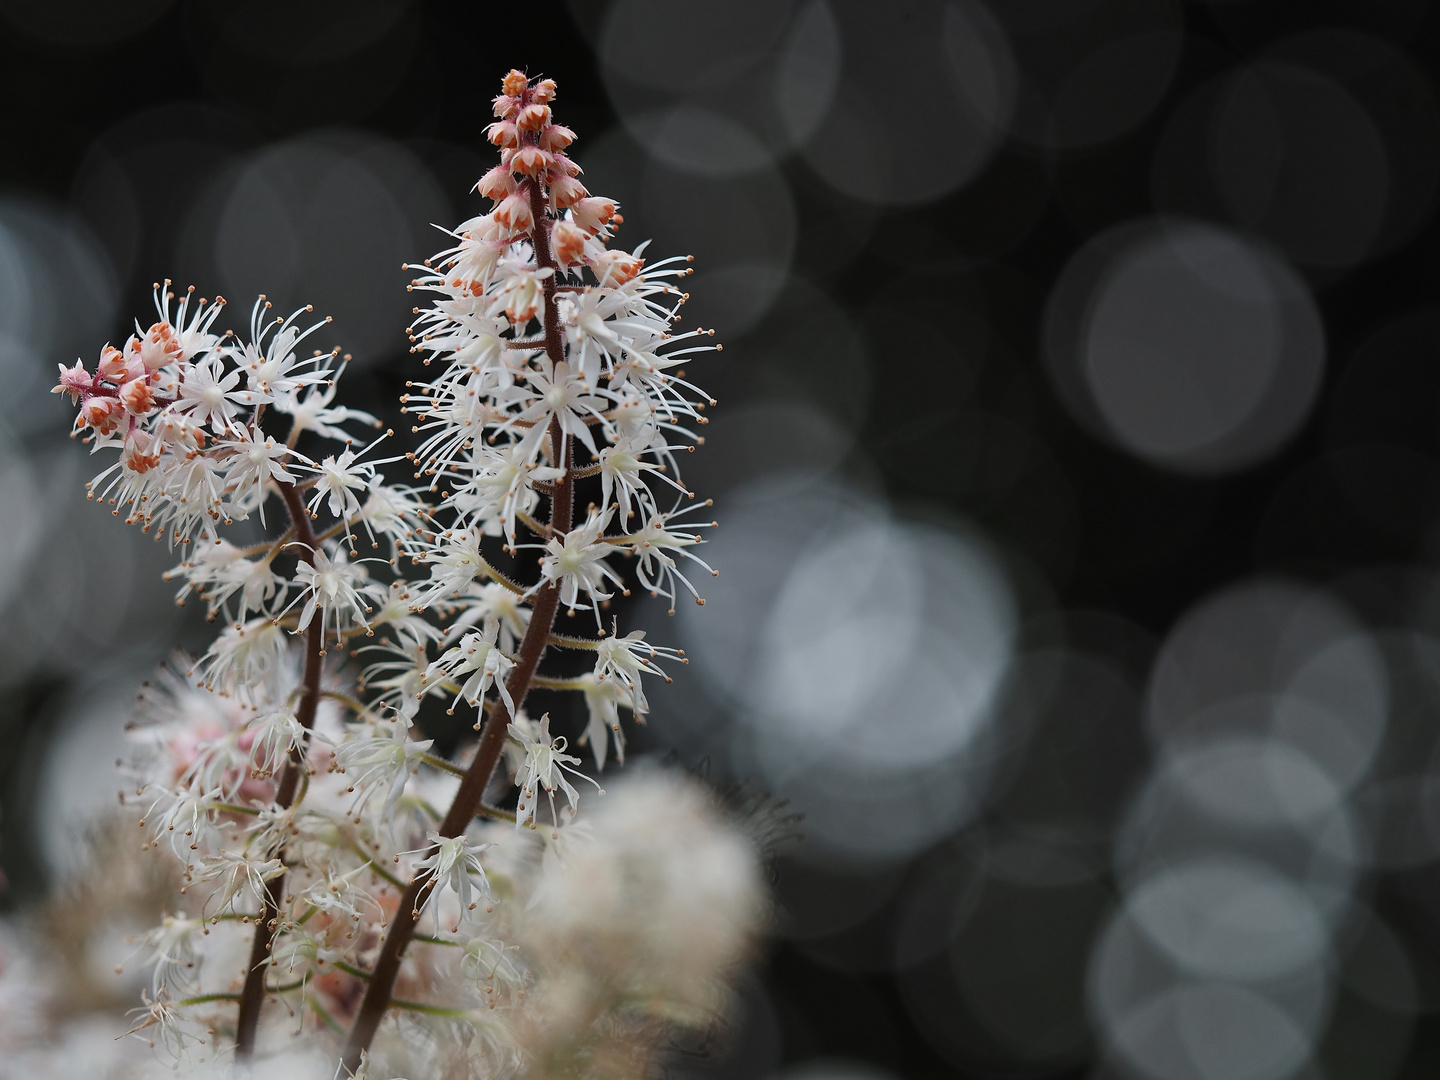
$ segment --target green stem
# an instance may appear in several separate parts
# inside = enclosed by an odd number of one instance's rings
[[[237,993],[212,993],[183,999],[176,1004],[182,1007],[191,1006],[218,1001],[238,1001],[242,996]]]
[[[456,1009],[399,999],[391,998],[388,1006],[399,1009],[452,1018],[465,1018],[472,1014],[470,1010]]]

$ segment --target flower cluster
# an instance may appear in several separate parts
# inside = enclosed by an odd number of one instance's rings
[[[597,858],[574,779],[593,782],[546,716],[534,721],[523,711],[530,688],[580,693],[589,721],[579,737],[598,770],[625,753],[622,711],[641,717],[650,709],[642,683],[684,655],[620,630],[607,605],[632,582],[669,601],[696,591],[699,509],[678,468],[711,401],[680,370],[688,358],[717,349],[710,330],[675,331],[689,259],[657,261],[607,246],[623,220],[613,200],[589,194],[567,152],[576,135],[553,120],[554,82],[507,74],[488,133],[501,161],[476,184],[493,208],[456,228],[451,245],[419,267],[410,290],[430,297],[408,332],[429,373],[401,398],[419,445],[405,456],[379,459],[350,432],[376,418],[332,403],[349,357],[301,346],[329,322],[277,316],[261,296],[244,335],[216,329],[224,305],[156,286],[157,322],[101,354],[95,371],[62,367],[57,388],[77,405],[76,433],[120,456],[91,483],[92,495],[182,550],[178,601],[197,596],[224,628],[199,663],[175,662],[141,701],[133,794],[148,848],[171,852],[184,886],[165,920],[142,940],[154,973],[134,1029],[184,1058],[199,1047],[248,1059],[275,1033],[275,997],[304,1023],[347,1034],[341,1062],[353,1072],[415,1040],[434,1042],[436,1025],[463,1027],[478,1075],[523,1073],[542,1060],[536,1017],[508,1019],[559,961],[544,959],[547,923],[582,926],[580,916],[544,911],[586,902],[563,868]],[[727,883],[703,884],[724,908],[725,947],[675,980],[668,1012],[666,979],[647,975],[607,1007],[694,1015],[700,982],[720,974],[755,921],[746,858],[736,855]],[[448,760],[419,732],[428,700],[434,710],[471,711],[480,738]],[[482,802],[493,775],[507,760],[517,792],[513,811]],[[580,676],[540,673],[548,649],[594,656]],[[594,636],[556,631],[560,612],[591,612]]]
[[[295,485],[297,472],[311,475],[322,490],[363,490],[377,482],[373,465],[354,466],[355,452],[349,449],[318,464],[298,452],[295,444],[304,430],[349,444],[353,438],[341,425],[352,419],[377,424],[369,414],[329,406],[343,363],[336,352],[300,356],[300,345],[330,320],[299,327],[308,307],[285,318],[269,318],[271,305],[263,296],[254,304],[248,341],[212,332],[226,301],[195,299],[193,287],[177,304],[168,283],[154,287],[158,319],[147,331],[137,327],[122,349],[106,344],[92,374],[82,363],[62,368],[54,392],[67,394],[79,407],[74,428],[98,449],[119,447],[119,460],[92,481],[91,495],[127,511],[127,521],[169,536],[172,545],[219,540],[217,529],[260,511],[274,481]],[[259,610],[275,591],[268,575],[259,574],[254,584],[235,572],[232,548],[205,555],[201,577],[232,592],[246,592],[249,609]],[[291,417],[289,437],[283,442],[264,432],[260,422],[267,408]]]
[[[455,230],[455,245],[432,258],[411,287],[436,296],[411,327],[414,349],[442,367],[436,379],[414,383],[403,399],[425,440],[410,456],[453,526],[423,554],[434,569],[423,599],[473,609],[477,602],[464,594],[468,571],[481,537],[503,537],[510,551],[520,548],[516,531],[527,526],[541,555],[541,581],[521,594],[527,600],[547,585],[557,587],[567,608],[596,610],[624,583],[611,564],[617,554],[635,558],[641,585],[674,601],[678,587],[699,598],[680,566],[688,559],[709,572],[690,550],[700,539],[683,521],[694,495],[680,482],[677,455],[699,442],[685,424],[701,424],[708,399],[675,369],[696,353],[712,350],[713,330],[671,331],[686,296],[672,282],[689,274],[688,257],[646,265],[639,252],[615,252],[605,246],[622,220],[613,201],[588,194],[565,150],[576,136],[551,120],[552,82],[528,83],[512,73],[494,106],[499,120],[488,129],[503,158],[477,185],[497,205]],[[600,498],[580,524],[563,513],[540,525],[533,515],[538,505],[586,477],[599,477]]]

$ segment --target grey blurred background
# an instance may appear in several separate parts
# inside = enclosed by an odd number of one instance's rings
[[[0,172],[0,857],[9,911],[31,909],[74,869],[75,836],[115,794],[111,766],[135,686],[175,644],[202,649],[209,632],[160,579],[170,555],[83,499],[94,464],[66,435],[71,412],[48,393],[56,366],[124,337],[160,277],[247,305],[254,292],[334,315],[333,340],[355,354],[345,402],[392,418],[408,366],[403,262],[441,247],[441,226],[477,212],[489,99],[508,67],[554,77],[589,188],[623,204],[622,243],[697,256],[686,319],[717,328],[727,350],[691,372],[720,402],[687,479],[718,503],[704,610],[637,603],[625,618],[694,657],[673,686],[660,688],[636,747],[783,800],[805,819],[776,867],[780,933],[733,1032],[686,1068],[714,1078],[1069,1077],[1223,1080],[1430,1077],[1440,1063],[1440,531],[1440,311],[1435,308],[1438,20],[1426,0],[1065,0],[581,2],[531,9],[399,0],[0,0]]]

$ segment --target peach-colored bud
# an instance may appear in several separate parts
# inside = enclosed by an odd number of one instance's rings
[[[128,411],[134,416],[142,416],[150,412],[154,406],[154,396],[147,379],[136,379],[126,383],[121,389],[119,395],[120,400]]]
[[[146,333],[144,337],[139,343],[139,352],[145,370],[150,373],[156,372],[173,361],[181,359],[181,346],[172,326],[167,322],[156,322]]]
[[[59,365],[60,376],[58,385],[52,389],[52,393],[69,393],[73,404],[89,391],[92,385],[91,377],[82,363],[78,362],[73,367],[67,368],[62,364]]]
[[[612,200],[601,197],[588,196],[581,199],[570,208],[572,220],[581,228],[590,233],[596,233],[614,217],[617,207]]]
[[[580,182],[569,177],[561,176],[552,178],[550,188],[552,203],[556,210],[563,210],[572,206],[577,202],[587,196],[588,192]]]
[[[606,251],[595,259],[594,267],[597,278],[602,285],[620,286],[628,283],[638,275],[644,264],[643,259],[622,251]]]
[[[510,163],[510,167],[513,172],[529,176],[537,176],[549,168],[553,160],[552,155],[536,146],[525,146],[518,149]]]
[[[123,353],[118,349],[108,344],[102,348],[97,371],[100,378],[114,382],[122,381],[125,375],[126,359]]]
[[[477,189],[482,196],[498,201],[515,191],[515,183],[508,168],[502,165],[491,169],[483,176],[477,184]]]
[[[512,97],[517,97],[525,91],[528,81],[526,75],[518,70],[513,69],[505,75],[502,84],[502,92]]]
[[[539,142],[542,148],[553,152],[563,150],[574,142],[576,138],[574,131],[565,126],[552,123],[541,132]]]
[[[579,175],[582,171],[580,166],[567,157],[563,152],[556,152],[552,155],[551,174],[558,176],[562,175],[574,177]]]
[[[551,230],[551,243],[553,254],[561,266],[569,266],[582,261],[585,250],[586,233],[568,221],[561,220],[554,223]]]
[[[531,100],[542,103],[547,103],[556,97],[556,83],[551,79],[544,79],[535,85],[531,90]]]
[[[123,410],[118,400],[113,397],[90,397],[81,405],[79,414],[81,422],[103,435],[107,435],[114,431],[118,425],[120,415]]]
[[[536,132],[542,130],[550,120],[551,112],[548,106],[540,104],[530,104],[522,108],[516,122],[520,130]]]
[[[519,142],[518,130],[514,122],[508,121],[497,121],[486,128],[485,133],[490,142],[498,147],[507,148],[518,146]]]
[[[505,120],[513,120],[520,109],[520,102],[518,98],[502,94],[496,96],[492,101],[492,111],[496,117]]]
[[[496,208],[493,215],[495,221],[513,232],[527,232],[535,225],[526,192],[518,191],[506,197]]]

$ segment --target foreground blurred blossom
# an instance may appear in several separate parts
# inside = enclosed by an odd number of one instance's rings
[[[717,813],[714,804],[697,785],[653,771],[620,784],[588,820],[588,834],[561,845],[536,894],[520,939],[542,973],[532,1011],[522,1018],[521,1039],[538,1064],[535,1076],[583,1075],[588,1067],[605,1075],[645,1075],[649,1062],[634,1060],[637,1054],[653,1055],[666,1021],[702,1026],[724,1013],[727,989],[714,973],[729,970],[744,956],[761,921],[762,894],[753,849]],[[595,1039],[596,1020],[608,1015],[613,1025],[600,1042]]]
[[[184,1068],[296,1076],[649,1076],[673,1025],[716,1023],[764,911],[751,826],[730,819],[694,780],[652,773],[621,784],[608,802],[578,818],[582,759],[522,710],[531,687],[583,694],[591,718],[585,734],[596,768],[623,752],[622,708],[639,716],[649,708],[642,684],[685,656],[602,624],[600,611],[629,586],[616,563],[628,556],[643,586],[675,603],[677,580],[703,604],[684,571],[701,536],[671,527],[695,502],[677,467],[710,400],[676,368],[713,346],[713,330],[673,334],[689,259],[655,262],[605,246],[622,220],[614,201],[589,194],[565,151],[576,135],[551,119],[554,82],[507,74],[487,133],[502,159],[477,185],[495,209],[464,223],[409,287],[434,298],[410,328],[415,350],[436,372],[401,398],[421,443],[402,457],[380,458],[350,430],[375,418],[331,403],[349,356],[301,347],[330,321],[276,316],[262,295],[242,336],[216,328],[223,305],[156,285],[156,321],[86,365],[62,366],[56,390],[77,407],[76,435],[120,456],[91,482],[92,496],[183,552],[178,603],[196,594],[226,627],[200,662],[177,656],[140,700],[127,795],[140,828],[118,857],[166,862],[161,925],[135,937],[135,956],[152,970],[129,1029]],[[478,742],[453,763],[431,752],[418,710],[429,698],[474,710]],[[225,526],[267,514],[289,526],[268,539],[242,546],[220,535]],[[550,647],[594,655],[593,669],[565,678],[536,672]],[[514,814],[482,800],[503,758],[520,790]],[[557,633],[560,609],[592,611],[596,637]],[[315,1061],[279,1057],[286,1033],[307,1032]],[[397,485],[382,468],[405,460],[419,486]]]

